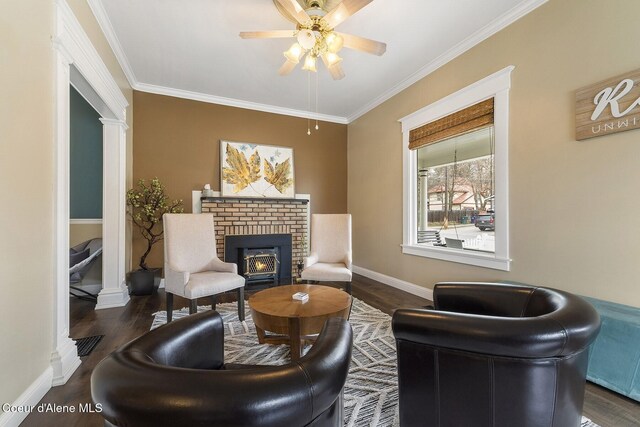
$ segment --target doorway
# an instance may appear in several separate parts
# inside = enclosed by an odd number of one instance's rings
[[[82,96],[76,89],[70,86],[70,211],[69,228],[70,232],[69,247],[70,260],[69,264],[70,296],[95,303],[102,288],[102,266],[103,170],[103,152],[102,125],[99,114]]]
[[[65,384],[80,364],[75,343],[69,336],[69,287],[70,149],[70,85],[99,113],[102,125],[103,145],[103,217],[102,221],[103,255],[102,289],[98,295],[96,309],[125,306],[129,299],[125,279],[125,248],[126,122],[128,102],[66,2],[56,2],[56,26],[53,44],[55,51],[55,155],[56,169],[54,191],[55,204],[54,251],[54,324],[51,363],[53,374],[52,386]]]

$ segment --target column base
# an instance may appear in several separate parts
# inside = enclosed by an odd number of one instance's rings
[[[65,384],[71,376],[80,365],[81,361],[77,354],[77,348],[74,341],[68,337],[62,337],[58,339],[59,344],[57,349],[52,353],[50,362],[53,372],[52,385],[56,386]]]
[[[128,289],[124,284],[119,288],[103,288],[98,295],[97,303],[95,309],[102,309],[120,307],[125,306],[129,302],[130,298],[128,293]]]

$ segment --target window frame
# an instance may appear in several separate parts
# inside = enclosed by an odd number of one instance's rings
[[[402,125],[403,165],[403,242],[401,246],[404,254],[419,256],[472,265],[506,271],[510,271],[509,244],[509,206],[508,202],[509,188],[508,150],[509,130],[509,94],[511,83],[511,73],[515,67],[509,66],[491,75],[400,119]],[[409,150],[409,132],[414,129],[493,97],[494,98],[495,188],[495,217],[500,226],[495,229],[495,254],[440,247],[421,245],[417,244],[417,150]]]

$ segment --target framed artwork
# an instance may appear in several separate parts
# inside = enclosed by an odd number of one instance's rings
[[[220,145],[221,193],[222,197],[279,198],[295,198],[293,149],[288,147],[282,147],[221,140]]]

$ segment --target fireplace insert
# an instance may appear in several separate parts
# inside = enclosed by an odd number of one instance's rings
[[[264,248],[256,249],[244,248],[242,259],[244,260],[243,273],[247,282],[254,282],[272,280],[277,286],[279,277],[279,266],[280,262],[278,256],[279,250],[276,248]]]
[[[257,285],[261,283],[278,285],[283,283],[290,284],[292,279],[292,239],[291,234],[267,234],[255,235],[225,235],[224,258],[226,262],[236,263],[238,267],[238,273],[246,278],[247,285]]]

